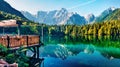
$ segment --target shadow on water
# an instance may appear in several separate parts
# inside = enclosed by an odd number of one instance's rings
[[[40,50],[40,57],[44,57],[45,58],[44,63],[44,65],[42,62],[41,66],[48,67],[120,67],[120,36],[102,36],[104,37],[89,36],[75,37],[69,36],[47,36],[49,37],[44,37],[43,43],[44,41],[45,46],[41,47]]]

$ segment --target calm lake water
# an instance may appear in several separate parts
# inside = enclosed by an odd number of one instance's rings
[[[50,36],[46,37],[43,37],[41,40],[43,41],[45,45],[40,48],[40,57],[44,57],[46,59],[42,62],[41,67],[120,67],[120,36],[108,37],[110,36],[98,37],[88,36],[80,37],[76,37],[64,36],[62,37],[58,36],[60,37],[54,36]]]

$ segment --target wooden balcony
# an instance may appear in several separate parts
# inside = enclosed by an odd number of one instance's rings
[[[16,49],[22,46],[22,47],[26,47],[35,46],[40,44],[40,37],[37,35],[23,35],[21,36],[0,36],[0,44],[8,48],[13,48],[14,49],[15,48]]]

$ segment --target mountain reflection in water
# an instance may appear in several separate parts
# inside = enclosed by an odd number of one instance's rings
[[[78,39],[71,41],[71,38],[69,43],[69,40],[64,40],[64,37],[63,39],[59,38],[58,38],[56,39],[51,40],[51,42],[50,42],[46,40],[45,45],[46,43],[46,45],[40,48],[40,57],[44,57],[45,59],[41,66],[48,67],[120,67],[120,49],[118,44],[120,44],[120,41],[119,40],[115,40],[115,41],[110,39],[104,40],[98,40],[99,42],[93,40],[89,40],[87,41],[83,39],[81,39],[85,41],[83,42],[84,41],[79,41],[80,39],[78,41]]]

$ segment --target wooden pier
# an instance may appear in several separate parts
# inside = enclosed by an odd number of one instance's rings
[[[39,49],[39,48],[42,44],[43,45],[40,41],[40,36],[38,35],[30,35],[16,36],[10,36],[6,35],[8,36],[0,36],[0,45],[2,45],[8,48],[10,48],[10,50],[8,51],[12,52],[10,51],[14,52],[20,48],[21,46],[24,50],[24,48],[27,49],[26,48],[33,52],[34,53],[33,56],[32,55],[30,59],[31,61],[29,62],[30,66],[28,67],[34,67],[35,65],[39,65],[39,67],[44,59],[43,58],[39,58],[39,52],[40,54]],[[26,55],[26,50],[25,52]]]
[[[40,44],[40,37],[36,35],[30,35],[16,36],[11,36],[5,35],[7,36],[0,36],[0,44],[1,44],[6,47],[9,48],[16,49],[22,46],[24,47],[28,47],[38,45]]]
[[[12,50],[16,50],[20,48],[20,47],[27,48],[33,52],[35,54],[32,56],[39,58],[39,48],[42,44],[40,41],[40,36],[36,35],[27,35],[15,36],[11,36],[5,35],[7,36],[0,36],[0,44],[6,47],[11,49]]]
[[[39,63],[41,59],[41,63],[43,61],[43,57],[42,59],[38,57],[40,56],[39,55],[40,51],[39,53],[39,48],[42,44],[43,45],[40,40],[40,36],[38,35],[21,35],[20,32],[21,27],[22,23],[22,21],[16,20],[2,20],[4,21],[0,21],[0,27],[2,27],[3,31],[2,37],[1,35],[0,38],[0,45],[2,45],[10,49],[8,50],[11,52],[17,52],[15,51],[22,47],[24,50],[24,48],[27,49],[26,48],[33,52],[34,53],[32,57],[31,56],[32,60],[37,61],[33,63],[34,62],[29,63],[33,65],[31,66],[33,67],[38,63]],[[12,35],[5,35],[5,29],[3,29],[7,27],[17,27],[18,35],[10,36]],[[25,52],[26,55],[26,50]],[[39,60],[35,60],[38,59],[39,59]]]

